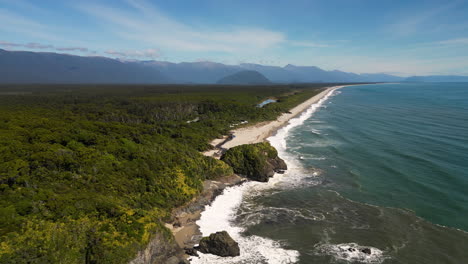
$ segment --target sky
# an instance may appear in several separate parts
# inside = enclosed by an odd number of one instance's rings
[[[420,75],[468,75],[468,0],[423,1],[415,0],[168,0],[86,0],[73,1],[52,0],[0,0],[0,49],[64,53],[85,56],[102,56],[127,60],[158,60],[175,62],[212,61],[228,64],[251,63],[280,66],[291,64],[305,66],[315,66],[328,70],[339,70],[358,73],[385,73],[403,76]]]

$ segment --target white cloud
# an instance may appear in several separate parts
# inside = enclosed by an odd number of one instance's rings
[[[387,25],[387,31],[394,35],[399,37],[403,37],[408,36],[421,31],[434,30],[434,28],[427,25],[432,24],[436,25],[441,23],[441,21],[437,19],[439,15],[455,7],[459,4],[459,0],[454,2],[446,3],[443,5],[430,9],[422,10],[418,10],[418,12],[412,12],[405,16],[394,19],[398,20],[394,23]]]
[[[75,51],[85,53],[96,54],[97,52],[89,49],[85,47],[56,47],[52,45],[48,44],[34,43],[29,43],[25,44],[19,43],[15,43],[4,41],[0,41],[0,46],[12,48],[24,48],[32,50],[45,50],[66,51]]]
[[[7,32],[11,32],[17,34],[19,33],[34,37],[35,38],[46,39],[50,41],[59,39],[53,34],[51,34],[49,28],[45,25],[25,17],[17,14],[9,10],[0,8],[0,31],[2,30]]]
[[[4,41],[0,41],[0,46],[9,47],[22,47],[23,45],[21,44],[8,42]]]
[[[28,43],[23,46],[30,49],[52,49],[55,48],[51,45],[47,45],[36,43]]]
[[[148,49],[144,50],[132,50],[122,51],[112,50],[108,50],[104,52],[105,54],[112,55],[123,58],[156,58],[160,57],[160,53],[158,50],[154,49]]]
[[[285,42],[286,38],[283,33],[260,28],[253,28],[227,27],[220,29],[206,28],[202,26],[196,26],[182,23],[164,14],[154,6],[145,1],[135,0],[126,0],[130,8],[124,9],[118,9],[102,5],[94,4],[81,5],[77,7],[86,13],[95,17],[106,24],[107,28],[119,36],[128,40],[144,43],[147,45],[155,46],[169,50],[181,51],[243,53],[250,53],[275,47],[281,43]]]
[[[84,47],[59,47],[55,49],[58,51],[74,51],[85,52],[89,52],[89,49]],[[93,52],[92,50],[91,52]]]
[[[333,47],[330,45],[326,44],[322,44],[313,42],[301,41],[289,41],[289,42],[292,46],[305,47],[314,48],[318,48]]]
[[[446,45],[468,45],[468,38],[454,38],[456,39],[451,39],[437,42],[437,44]]]

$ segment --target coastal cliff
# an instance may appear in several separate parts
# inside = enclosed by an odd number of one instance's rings
[[[129,262],[129,264],[150,264],[157,263],[176,264],[189,263],[184,257],[184,251],[179,247],[174,238],[170,233],[166,234],[162,233],[156,233],[145,249],[141,251],[139,251],[136,258]]]
[[[200,242],[202,236],[195,222],[199,219],[204,207],[209,204],[228,187],[240,184],[247,180],[261,181],[264,182],[276,172],[282,172],[287,169],[286,163],[279,157],[276,149],[267,142],[262,143],[243,145],[229,149],[220,159],[230,166],[236,174],[228,176],[221,177],[215,180],[206,180],[203,185],[203,191],[196,197],[186,204],[173,210],[171,218],[165,225],[167,229],[171,231],[173,235],[165,236],[157,233],[145,249],[139,252],[136,258],[128,264],[178,263],[188,263],[186,259],[186,253],[193,253],[193,247]]]

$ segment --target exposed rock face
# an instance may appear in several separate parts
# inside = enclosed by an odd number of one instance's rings
[[[139,252],[136,258],[129,262],[129,264],[145,264],[162,263],[175,264],[188,263],[183,256],[184,252],[177,244],[174,239],[158,232],[150,242],[145,249]]]
[[[268,162],[272,167],[273,170],[278,173],[284,173],[285,170],[287,170],[287,166],[285,162],[285,161],[278,157],[271,159],[268,160]]]
[[[226,231],[222,231],[211,234],[209,237],[203,237],[199,244],[198,250],[203,253],[208,253],[224,257],[233,256],[240,256],[240,250],[237,242],[232,239]]]
[[[267,142],[261,142],[263,143],[241,145],[232,148],[226,151],[221,158],[221,159],[232,167],[235,173],[242,175],[252,180],[264,182],[267,182],[269,178],[273,176],[275,172],[282,173],[287,169],[286,163],[280,158],[278,156],[277,150]]]

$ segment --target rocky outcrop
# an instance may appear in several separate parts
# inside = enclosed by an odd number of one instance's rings
[[[365,248],[360,251],[366,254],[370,255],[372,252],[370,248]]]
[[[278,156],[277,150],[267,142],[261,142],[263,143],[241,145],[232,148],[226,151],[221,158],[221,159],[232,167],[235,173],[246,177],[249,179],[262,182],[267,182],[269,178],[273,176],[275,172],[282,173],[287,169],[286,163],[280,158]]]
[[[172,237],[168,234],[158,233],[152,239],[145,249],[139,252],[136,258],[129,262],[129,264],[151,264],[155,263],[178,264],[188,264],[189,262],[185,259],[184,254],[185,252],[180,248]]]
[[[197,249],[198,250],[203,253],[207,253],[225,257],[231,256],[232,257],[240,255],[240,249],[237,242],[232,239],[226,231],[217,232],[212,234],[208,237],[203,237],[201,240]]]
[[[267,160],[270,165],[272,170],[277,173],[284,173],[287,169],[287,165],[284,160],[278,157],[275,158]]]

